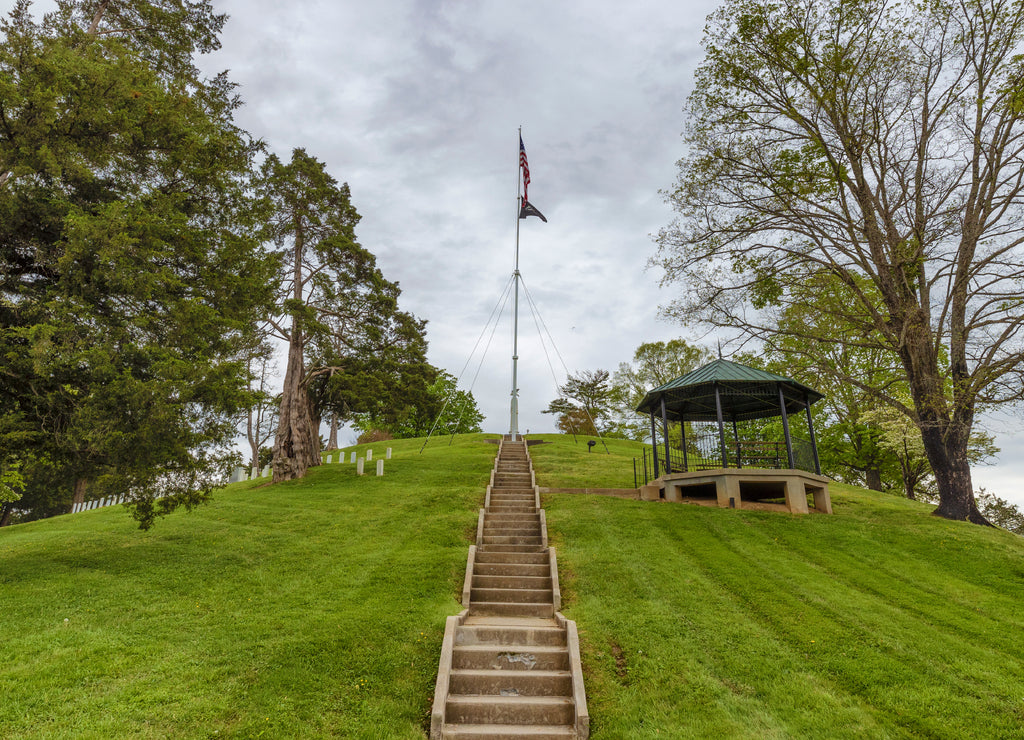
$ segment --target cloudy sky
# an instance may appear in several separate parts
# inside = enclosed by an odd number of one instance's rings
[[[521,304],[519,342],[520,431],[553,431],[553,418],[541,414],[568,370],[615,369],[643,341],[702,338],[658,318],[658,306],[671,300],[673,289],[658,288],[658,271],[644,269],[655,248],[651,236],[673,218],[659,191],[671,187],[682,154],[683,102],[692,88],[705,18],[717,5],[708,1],[639,0],[628,5],[602,1],[525,2],[421,0],[377,0],[373,2],[214,0],[216,10],[229,14],[222,50],[202,62],[211,71],[229,69],[246,103],[239,122],[284,158],[297,146],[326,162],[334,177],[351,185],[353,200],[362,217],[358,237],[377,257],[386,276],[401,283],[403,307],[429,320],[430,362],[462,377],[486,415],[485,431],[508,432],[511,379],[511,304],[506,302],[492,339],[488,322],[508,283],[514,267],[519,127],[525,143],[531,170],[530,200],[550,219],[521,221],[519,269],[540,314],[536,319],[524,297]],[[984,420],[1003,450],[997,465],[975,469],[975,482],[1024,505],[1024,436],[1017,413]],[[555,347],[542,345],[538,320],[550,331]]]
[[[717,4],[708,0],[637,0],[627,5],[600,0],[524,1],[376,0],[369,2],[214,0],[215,10],[229,14],[222,50],[201,61],[210,73],[228,68],[245,101],[238,122],[285,159],[298,146],[325,162],[337,180],[348,182],[362,219],[358,232],[361,243],[375,253],[386,277],[401,283],[403,308],[429,320],[430,361],[470,383],[491,432],[508,432],[512,336],[510,303],[488,345],[489,330],[471,355],[510,279],[514,264],[519,127],[526,145],[532,177],[530,200],[550,219],[521,221],[520,266],[523,280],[539,310],[538,320],[522,298],[519,341],[520,431],[553,431],[553,418],[539,413],[555,396],[566,370],[615,369],[643,341],[702,337],[658,318],[658,308],[682,288],[659,289],[657,271],[644,269],[655,248],[650,237],[673,218],[659,191],[671,187],[682,154],[683,102],[691,90],[705,18]],[[984,420],[1003,450],[996,466],[975,469],[975,483],[1024,505],[1024,433],[1017,413]],[[536,320],[548,327],[558,351],[547,345],[555,377],[549,367]]]
[[[621,3],[398,2],[290,3],[215,0],[215,8],[230,15],[220,52],[204,60],[207,70],[229,69],[246,103],[239,122],[284,157],[299,145],[325,162],[335,178],[350,183],[353,201],[363,218],[358,231],[361,243],[375,253],[386,276],[401,283],[403,307],[429,320],[430,360],[457,376],[467,362],[513,272],[517,208],[518,131],[521,127],[531,169],[530,199],[550,221],[521,221],[520,267],[523,280],[569,371],[614,367],[630,358],[639,342],[678,337],[682,329],[658,320],[658,305],[671,297],[657,287],[657,274],[644,268],[654,249],[650,236],[672,218],[658,190],[672,185],[681,147],[682,107],[700,52],[700,36],[710,5],[642,1],[623,14]],[[527,299],[520,297],[520,431],[553,431],[553,418],[541,413],[566,375],[557,354],[548,346],[556,374],[553,379]],[[471,386],[491,431],[508,432],[511,382],[511,302],[480,365],[489,330],[463,376],[463,387]]]

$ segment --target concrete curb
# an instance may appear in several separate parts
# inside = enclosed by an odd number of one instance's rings
[[[449,690],[456,629],[464,623],[467,613],[466,609],[459,614],[447,617],[442,647],[431,717],[430,737],[434,740],[440,740],[445,718],[445,712],[446,700]]]
[[[556,613],[561,607],[560,584],[559,586],[556,552],[554,548],[548,548],[549,556],[549,562],[552,587],[553,604]]]
[[[466,571],[465,570],[464,583],[462,593],[462,605],[467,611],[470,605],[471,597],[472,580],[476,553],[476,545],[471,545],[469,548]]]

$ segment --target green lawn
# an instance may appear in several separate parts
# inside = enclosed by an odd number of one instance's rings
[[[904,738],[1024,738],[1024,539],[1009,533],[934,518],[928,506],[843,485],[831,486],[835,516],[753,512],[553,493],[543,497],[552,544],[558,550],[565,614],[579,625],[594,738]],[[539,479],[544,477],[543,456],[534,454]]]
[[[145,533],[118,507],[0,529],[0,622],[6,651],[0,666],[0,738],[269,737],[421,738],[425,735],[445,615],[456,613],[467,550],[496,448],[474,435],[431,441],[421,456],[419,439],[373,444],[375,459],[394,447],[384,478],[358,477],[349,463],[314,469],[306,480],[276,487],[243,482],[216,494],[213,504],[165,518]],[[627,738],[1003,738],[1024,736],[1024,539],[1007,533],[933,518],[925,505],[838,485],[833,487],[834,516],[796,516],[569,494],[544,495],[552,543],[558,549],[565,614],[579,623],[594,740]],[[531,447],[540,485],[555,487],[632,487],[633,444],[609,441],[610,455],[555,435],[539,435],[554,443]]]
[[[473,532],[496,447],[477,436],[457,438],[453,446],[433,441],[420,456],[421,439],[374,444],[375,459],[390,445],[395,450],[382,478],[355,475],[355,466],[346,464],[314,469],[305,480],[277,486],[242,482],[216,494],[213,504],[159,520],[151,532],[141,532],[119,506],[0,530],[0,623],[5,651],[0,666],[0,738],[226,737],[285,737],[422,738],[430,707],[445,616],[458,611],[469,534]]]

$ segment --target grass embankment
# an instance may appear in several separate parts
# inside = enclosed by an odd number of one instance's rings
[[[421,439],[372,444],[377,459],[389,445],[395,453],[379,479],[371,462],[361,479],[350,464],[316,467],[304,480],[271,487],[260,481],[236,484],[217,494],[210,505],[159,520],[151,532],[141,532],[119,506],[0,530],[0,627],[5,656],[0,661],[0,738],[271,737],[421,738],[430,707],[445,616],[457,612],[467,548],[496,448],[477,435],[431,443],[420,456]]]
[[[396,450],[383,478],[356,478],[351,464],[318,468],[304,481],[272,487],[238,483],[192,514],[175,513],[144,534],[116,507],[0,530],[0,622],[6,650],[0,665],[0,737],[269,737],[422,738],[432,693],[445,615],[456,612],[466,555],[495,447],[459,436],[453,446],[432,442],[420,457],[418,440],[373,445],[376,458],[388,444]],[[558,548],[565,612],[580,628],[594,738],[999,738],[1024,736],[1024,651],[1021,646],[1024,540],[1008,533],[935,519],[925,505],[838,485],[832,488],[835,516],[799,516],[567,494],[544,496],[552,542]],[[553,444],[530,448],[542,487],[631,487],[633,446],[611,441],[612,456],[552,435]]]
[[[1024,737],[1024,608],[1024,539],[1003,531],[933,518],[930,506],[842,485],[832,485],[833,516],[802,516],[565,494],[543,496],[552,543],[558,550],[565,614],[579,623],[594,738],[966,738]],[[585,466],[588,453],[568,440],[531,448],[540,486],[557,477],[548,464],[576,455]]]
[[[530,445],[530,454],[534,462],[538,485],[542,487],[561,488],[633,488],[643,484],[643,445],[633,441],[617,439],[602,439],[580,435],[575,437],[555,434],[531,434],[527,439],[546,443]],[[588,441],[595,441],[593,448],[588,448]],[[636,480],[634,476],[634,458],[636,462]]]

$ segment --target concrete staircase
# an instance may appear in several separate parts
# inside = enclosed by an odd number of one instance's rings
[[[561,616],[556,555],[548,546],[546,523],[525,442],[505,440],[501,443],[478,522],[476,544],[470,547],[463,593],[464,612],[448,618],[436,686],[431,725],[431,739],[511,740],[519,737],[537,740],[587,739],[589,726],[575,623]]]

